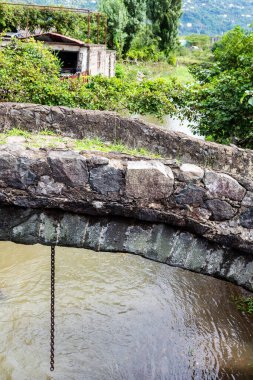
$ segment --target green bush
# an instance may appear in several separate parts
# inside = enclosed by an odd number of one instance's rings
[[[60,63],[56,56],[47,48],[41,43],[33,41],[26,43],[17,40],[13,40],[11,44],[0,50],[0,101],[24,102],[28,102],[52,105],[59,104],[66,105],[71,104],[71,95],[68,90],[68,84],[60,80],[59,76],[60,70]]]
[[[252,69],[253,61],[253,34],[245,31],[238,27],[224,35],[220,42],[215,45],[213,53],[214,55],[214,60],[203,64],[194,66],[191,71],[198,83],[185,91],[185,100],[184,115],[196,122],[194,129],[199,133],[208,137],[209,140],[213,140],[222,143],[234,143],[242,147],[246,147],[253,148],[253,107],[250,100],[250,96],[253,86],[253,73]]]

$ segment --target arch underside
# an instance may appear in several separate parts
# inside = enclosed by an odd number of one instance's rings
[[[124,252],[139,255],[155,261],[228,280],[253,291],[252,275],[253,271],[253,256],[246,252],[240,252],[225,248],[193,234],[162,223],[141,222],[135,219],[120,217],[106,217],[75,214],[58,210],[44,210],[7,206],[0,208],[0,241],[10,241],[21,244],[31,245],[35,244],[64,246],[90,249],[103,252]]]

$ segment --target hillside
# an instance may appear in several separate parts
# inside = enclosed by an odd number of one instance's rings
[[[183,15],[181,19],[180,34],[186,34],[199,33],[197,34],[219,35],[233,28],[234,26],[239,25],[246,28],[253,22],[253,0],[232,0],[229,3],[225,0],[183,0]],[[73,7],[80,7],[95,10],[97,5],[97,0],[22,0],[22,2],[30,3],[35,3],[43,5],[63,5]],[[11,2],[15,2],[14,0],[8,0]],[[17,0],[16,2],[21,2]]]
[[[202,33],[210,35],[219,35],[231,29],[235,26],[240,25],[245,28],[249,26],[253,21],[253,0],[231,0],[231,2],[227,2],[226,0],[183,0],[183,10],[184,12],[182,17],[180,30],[181,34]]]

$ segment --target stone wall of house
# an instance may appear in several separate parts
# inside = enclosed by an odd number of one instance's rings
[[[88,71],[89,75],[93,75],[92,76],[101,74],[106,75],[107,75],[106,60],[107,53],[106,52],[106,46],[104,45],[94,45],[90,44],[92,45],[87,45],[88,49]]]
[[[165,157],[176,160],[183,163],[190,163],[206,167],[232,175],[236,179],[249,191],[253,191],[253,151],[240,149],[234,146],[228,146],[204,141],[178,133],[162,129],[156,126],[136,120],[121,117],[115,113],[83,110],[79,109],[72,109],[64,107],[54,107],[15,103],[0,103],[0,131],[15,127],[20,127],[27,130],[36,132],[45,129],[67,136],[78,138],[91,137],[91,138],[98,137],[105,141],[121,141],[132,148],[137,147],[144,147],[155,153],[159,153]]]
[[[116,62],[116,51],[111,50],[107,50],[106,55],[106,75],[110,78],[115,76]]]

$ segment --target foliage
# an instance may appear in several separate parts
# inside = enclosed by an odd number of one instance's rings
[[[124,45],[123,49],[124,55],[132,59],[149,60],[154,53],[156,60],[160,60],[159,53],[163,51],[163,55],[168,56],[168,53],[174,49],[177,43],[178,21],[181,14],[181,0],[118,0],[114,3],[122,2],[120,9],[113,9],[113,0],[100,0],[99,5],[100,10],[107,14],[109,25],[115,25],[117,20],[119,20],[123,13],[127,12],[126,23],[125,27],[119,28],[124,39]],[[117,26],[109,29],[109,39],[111,42],[115,38],[114,33],[117,33]]]
[[[222,39],[214,48],[214,61],[203,65],[197,65],[191,70],[198,83],[186,91],[185,98],[185,114],[192,120],[196,122],[194,129],[199,133],[206,136],[210,139],[222,143],[235,143],[240,146],[253,148],[253,132],[252,128],[253,118],[253,109],[251,103],[247,97],[252,90],[253,76],[252,66],[253,62],[253,33],[248,33],[238,27],[225,35]]]
[[[131,114],[140,114],[144,115],[149,114],[161,118],[167,114],[175,114],[175,107],[173,104],[174,97],[178,98],[178,92],[182,88],[173,81],[168,82],[162,79],[149,80],[145,79],[142,81],[130,81],[118,78],[107,78],[98,76],[90,78],[88,84],[84,85],[77,81],[74,83],[75,87],[74,94],[74,102],[77,107],[96,110],[107,110],[121,112],[127,112]]]
[[[159,47],[159,39],[154,37],[150,26],[143,24],[139,31],[136,35],[132,41],[130,49],[127,53],[126,56],[129,60],[145,62],[152,61],[154,62],[165,61],[166,58],[164,52],[161,51]]]
[[[159,46],[161,51],[169,52],[175,48],[177,42],[178,24],[181,14],[182,0],[146,0],[147,4],[147,16],[151,23],[152,31],[154,36],[159,38]]]
[[[123,0],[101,0],[100,3],[99,10],[107,15],[108,20],[107,41],[108,46],[112,49],[117,49],[120,55],[123,49],[126,37],[125,29],[127,25],[128,21],[128,17],[127,10],[124,4]]]
[[[52,105],[57,103],[68,104],[69,100],[69,95],[67,91],[67,86],[63,82],[59,80],[60,65],[57,57],[50,52],[43,44],[32,41],[28,43],[23,43],[20,41],[14,41],[9,45],[0,51],[0,101],[25,102],[47,104]]]
[[[252,22],[252,18],[248,17],[253,14],[253,3],[249,0],[235,0],[228,6],[227,1],[213,0],[193,0],[189,1],[183,0],[183,14],[180,23],[180,33],[183,35],[196,33],[197,34],[206,34],[212,36],[221,35],[238,25],[245,28]],[[99,4],[99,0],[32,0],[32,4],[49,5],[61,5],[73,7],[84,8],[92,10],[96,10]],[[140,5],[145,5],[145,0],[139,0]],[[31,0],[21,0],[25,3],[31,3]],[[132,19],[136,17],[131,14]],[[12,2],[15,0],[8,0]],[[21,1],[16,0],[17,3]]]
[[[37,31],[45,32],[50,30],[85,41],[88,41],[88,14],[76,13],[69,11],[58,9],[57,10],[47,9],[30,8],[3,4],[0,0],[0,31],[9,31],[24,30],[28,29],[31,34]],[[90,36],[89,41],[97,43],[97,14],[90,14]],[[100,17],[100,32],[99,41],[103,43],[104,39],[103,31],[105,28],[105,24],[106,20],[105,17]]]
[[[239,297],[233,297],[233,299],[232,299],[236,306],[239,311],[245,312],[249,314],[253,314],[253,297],[241,296],[237,296]]]
[[[26,102],[50,105],[58,105],[97,110],[108,110],[122,112],[145,114],[149,114],[161,117],[166,114],[171,114],[175,112],[174,99],[178,99],[178,94],[181,90],[181,86],[173,80],[167,81],[159,79],[152,80],[144,79],[141,82],[135,79],[129,80],[129,78],[108,78],[100,76],[94,77],[90,77],[86,83],[82,78],[70,79],[61,80],[60,75],[60,64],[56,56],[44,45],[33,41],[27,42],[22,42],[18,40],[13,40],[12,43],[0,51],[0,101]]]
[[[146,11],[146,2],[142,0],[124,0],[124,3],[127,10],[128,16],[128,20],[127,24],[125,28],[126,38],[124,48],[124,53],[128,52],[130,48],[132,42],[134,38],[138,33],[140,29],[143,24],[143,20],[145,23]]]
[[[209,36],[207,35],[201,34],[203,35],[196,34],[192,34],[184,37],[187,42],[188,40],[189,45],[192,46],[196,46],[203,50],[208,49],[210,49],[211,45],[211,41]]]
[[[0,0],[0,31],[5,31],[28,30],[31,34],[36,31],[45,32],[49,30],[85,41],[96,43],[103,43],[105,39],[105,23],[107,23],[107,40],[108,46],[112,49],[117,49],[119,57],[123,51],[125,56],[130,49],[132,42],[142,28],[147,28],[152,35],[152,43],[142,45],[147,48],[143,54],[150,57],[154,51],[158,56],[160,51],[167,53],[174,49],[176,45],[176,41],[178,25],[178,19],[181,13],[181,0],[99,0],[99,10],[103,13],[99,17],[99,28],[98,25],[98,15],[93,13],[89,15],[81,13],[76,13],[67,10],[44,8],[37,8],[20,6],[6,5]],[[151,8],[155,9],[155,13],[150,11]],[[90,23],[90,31],[88,34],[88,26]],[[91,19],[89,24],[88,17]],[[99,29],[99,37],[97,35]]]

